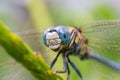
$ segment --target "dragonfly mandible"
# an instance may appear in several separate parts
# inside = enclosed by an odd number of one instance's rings
[[[68,72],[68,76],[67,79],[69,79],[70,75],[70,70],[68,64],[69,63],[77,73],[81,79],[84,78],[82,74],[84,72],[80,72],[80,71],[74,63],[74,60],[73,63],[69,56],[71,55],[75,55],[79,57],[82,60],[87,60],[92,59],[102,63],[118,71],[120,71],[120,31],[120,21],[116,21],[116,20],[114,21],[95,21],[84,25],[79,27],[67,26],[63,26],[53,27],[48,29],[44,32],[43,39],[43,43],[48,47],[54,51],[58,53],[54,60],[53,61],[50,66],[52,68],[60,54],[62,55],[64,63],[64,70],[62,71],[57,71],[55,72],[61,73]],[[18,76],[17,73],[22,74],[22,76],[28,72],[24,72],[24,69],[21,68],[21,66],[22,65],[16,64],[16,62],[12,60],[10,62],[9,57],[7,60],[2,62],[2,65],[0,62],[0,70],[4,71],[2,74],[0,72],[0,79],[3,80],[6,78],[6,77],[2,79],[3,75],[10,79],[11,80],[17,79],[15,78],[14,79],[7,75],[5,75],[10,73],[4,72],[9,68],[13,68],[17,71],[14,71],[12,70],[11,74],[15,76],[15,73],[17,77]],[[31,31],[26,32],[26,31],[21,34],[20,35],[26,38],[26,37],[28,38],[27,40],[32,40],[33,39],[29,39],[29,37],[32,38],[31,35],[34,36],[35,36],[30,45],[33,46],[33,45],[37,47],[33,47],[35,51],[39,51],[40,47],[37,42],[40,39],[42,39],[42,34],[37,31],[29,30]],[[26,78],[24,77],[25,80],[30,80],[30,78],[33,80],[35,78],[30,77],[28,78]],[[21,69],[21,71],[20,72],[16,70],[20,70]],[[26,77],[27,77],[31,75],[27,75]],[[19,80],[21,80],[20,78]],[[113,80],[112,78],[111,80]]]

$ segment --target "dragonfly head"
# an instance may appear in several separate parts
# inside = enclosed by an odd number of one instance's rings
[[[61,46],[65,46],[69,43],[70,39],[70,33],[69,33],[67,28],[63,26],[58,26],[56,27],[50,28],[45,31],[43,37],[43,41],[46,46],[55,51],[59,50],[61,47]]]

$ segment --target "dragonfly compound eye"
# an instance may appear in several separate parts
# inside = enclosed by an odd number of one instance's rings
[[[66,38],[66,34],[64,34],[64,38]]]
[[[56,31],[60,37],[61,41],[62,41],[61,44],[65,46],[66,45],[69,43],[70,39],[70,34],[67,27],[63,26],[59,26],[55,27],[55,29]]]

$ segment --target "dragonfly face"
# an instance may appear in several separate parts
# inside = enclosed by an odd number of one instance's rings
[[[43,36],[43,41],[46,46],[55,51],[57,51],[64,47],[69,43],[70,39],[70,35],[67,28],[62,26],[57,26],[59,27],[51,28],[47,29],[44,33]]]

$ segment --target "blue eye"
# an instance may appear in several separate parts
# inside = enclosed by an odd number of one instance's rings
[[[64,38],[66,38],[66,35],[64,33]]]
[[[70,39],[70,34],[68,30],[68,27],[62,26],[58,26],[56,27],[55,28],[55,29],[59,35],[61,40],[62,40],[62,44],[65,45],[67,45],[69,43]]]

